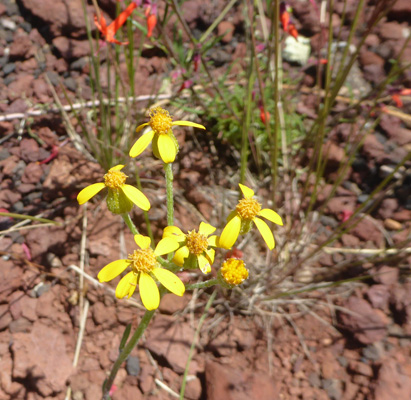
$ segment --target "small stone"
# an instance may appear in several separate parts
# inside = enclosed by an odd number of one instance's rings
[[[309,382],[312,387],[317,387],[317,388],[321,386],[321,380],[319,376],[316,372],[313,372],[309,374],[308,378]]]
[[[399,276],[399,269],[394,267],[384,266],[383,266],[379,268],[378,269],[377,273],[373,276],[373,279],[377,282],[386,285],[390,285],[395,283],[398,282]]]
[[[130,356],[127,358],[126,365],[126,370],[128,374],[129,375],[134,376],[138,376],[140,372],[140,362],[139,357],[134,356]]]
[[[384,356],[385,352],[384,348],[381,342],[378,342],[371,344],[364,348],[362,351],[363,356],[367,359],[374,362],[379,360]]]
[[[330,399],[333,400],[339,400],[342,396],[342,383],[340,380],[336,379],[324,379],[322,384],[323,388],[327,393]]]
[[[389,230],[398,230],[402,229],[402,224],[394,219],[388,218],[384,220],[384,226]]]

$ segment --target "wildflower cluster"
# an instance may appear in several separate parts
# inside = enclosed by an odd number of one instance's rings
[[[138,233],[133,236],[138,247],[127,258],[114,261],[105,266],[98,274],[99,282],[107,282],[128,271],[120,280],[116,289],[116,298],[131,297],[138,286],[141,299],[147,310],[154,310],[159,307],[161,297],[157,282],[161,283],[167,290],[179,296],[185,293],[185,285],[175,273],[181,269],[199,269],[204,274],[210,273],[217,248],[226,249],[232,248],[239,236],[248,233],[255,225],[271,251],[275,246],[275,240],[270,228],[262,217],[278,225],[282,225],[281,217],[272,210],[265,208],[255,199],[253,190],[241,184],[239,186],[243,195],[236,207],[228,216],[228,221],[220,236],[214,235],[216,228],[205,222],[200,223],[198,230],[192,230],[185,233],[178,227],[169,222],[163,232],[163,236],[153,250],[151,246],[151,239]],[[160,107],[155,107],[149,113],[150,119],[136,128],[137,133],[147,128],[130,149],[129,155],[133,158],[141,154],[151,143],[154,155],[164,162],[165,169],[171,171],[171,164],[178,154],[179,146],[172,130],[173,126],[189,126],[205,130],[203,125],[187,121],[174,121],[171,115]],[[95,183],[81,190],[77,197],[79,204],[84,204],[101,191],[107,189],[106,204],[111,212],[122,215],[125,220],[132,224],[131,220],[126,218],[134,205],[145,211],[150,210],[150,203],[147,197],[138,189],[126,183],[127,176],[122,170],[125,165],[115,165],[104,175],[103,182]],[[228,289],[240,284],[249,277],[243,259],[235,257],[233,252],[227,258],[218,272],[216,282]],[[161,257],[173,253],[167,260]],[[172,185],[167,184],[167,190],[172,190]]]

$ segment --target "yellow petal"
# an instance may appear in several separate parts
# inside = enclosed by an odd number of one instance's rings
[[[176,149],[176,145],[171,137],[167,135],[162,134],[158,136],[158,140],[157,144],[161,159],[162,159],[164,163],[169,163],[174,162],[177,153]]]
[[[275,242],[274,237],[272,232],[266,223],[262,220],[258,218],[254,218],[253,221],[257,227],[267,245],[270,250],[274,249],[275,246]]]
[[[117,165],[109,169],[109,171],[119,171],[124,168],[125,165]]]
[[[115,294],[117,298],[121,299],[127,296],[130,298],[134,292],[136,288],[137,284],[137,275],[132,271],[131,271],[123,277],[117,285]]]
[[[201,222],[199,226],[199,233],[201,233],[207,236],[208,236],[213,233],[216,229],[216,228],[209,224],[202,222]]]
[[[246,186],[245,185],[239,184],[239,186],[245,198],[250,198],[254,196],[254,191]]]
[[[199,269],[205,274],[209,273],[211,270],[211,266],[208,259],[202,255],[200,255],[197,257]]]
[[[90,185],[85,188],[81,190],[77,197],[78,203],[81,205],[85,203],[89,200],[99,192],[105,187],[105,183],[97,183]]]
[[[140,132],[143,128],[149,125],[149,123],[144,123],[140,125],[136,128],[136,133]]]
[[[98,280],[101,282],[107,282],[113,279],[122,273],[130,264],[131,263],[127,260],[123,259],[121,260],[117,260],[106,265],[98,274]]]
[[[205,256],[208,260],[211,266],[213,264],[215,256],[215,250],[213,249],[209,249],[205,251]]]
[[[133,186],[125,184],[121,186],[121,189],[128,199],[132,201],[136,206],[145,211],[149,210],[151,206],[149,201],[147,197],[138,189]]]
[[[158,243],[154,251],[155,255],[159,256],[170,253],[178,249],[179,245],[178,241],[174,238],[168,237],[161,239]]]
[[[270,209],[262,209],[258,214],[258,215],[263,217],[274,223],[278,225],[283,226],[282,218],[274,211]]]
[[[227,249],[229,249],[233,246],[237,239],[240,232],[241,224],[241,218],[237,215],[235,215],[227,224],[224,229],[219,239],[218,243],[219,247]]]
[[[149,237],[138,234],[134,236],[134,239],[136,243],[141,249],[145,249],[149,248],[151,244],[151,240]]]
[[[166,237],[170,237],[175,239],[180,242],[185,240],[186,236],[181,230],[181,229],[175,226],[168,226],[164,229],[163,234],[163,238]]]
[[[175,252],[175,254],[173,258],[174,263],[175,263],[180,266],[183,266],[184,263],[186,258],[189,256],[189,251],[187,247],[188,246],[183,246]]]
[[[145,150],[152,140],[154,136],[154,131],[149,131],[141,136],[134,144],[130,150],[129,155],[131,157],[136,157],[142,153]]]
[[[219,240],[218,236],[214,235],[208,238],[208,245],[214,247],[218,247],[218,238]]]
[[[165,287],[171,292],[179,296],[183,296],[185,291],[185,287],[183,283],[180,278],[170,271],[162,268],[156,268],[152,270],[153,275],[159,280],[161,284]]]
[[[160,302],[160,298],[159,291],[157,285],[152,277],[146,273],[140,272],[139,286],[140,296],[143,304],[147,310],[153,310],[158,308]]]
[[[190,126],[202,129],[206,129],[203,125],[195,123],[188,121],[175,121],[171,124],[174,126],[176,125],[181,126]]]

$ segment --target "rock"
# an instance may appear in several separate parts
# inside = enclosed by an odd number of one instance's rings
[[[407,26],[399,24],[399,23],[395,21],[390,21],[392,22],[386,22],[381,24],[379,28],[379,33],[380,37],[384,40],[388,40],[390,39],[395,40],[399,40],[404,39],[408,36],[409,32],[409,28]]]
[[[342,381],[338,379],[324,379],[322,384],[323,388],[327,393],[330,399],[333,400],[338,400],[341,398],[342,394]]]
[[[166,293],[163,297],[160,304],[159,309],[163,314],[168,314],[170,315],[176,313],[174,312],[182,311],[187,305],[190,300],[189,300],[188,296],[176,296],[170,293]]]
[[[21,291],[15,291],[10,297],[10,312],[12,316],[15,320],[21,317],[23,317],[30,321],[36,321],[37,317],[35,309],[36,309],[36,299],[31,298]]]
[[[372,378],[374,374],[371,366],[362,362],[357,362],[359,361],[352,360],[349,364],[349,369],[354,372],[358,374]]]
[[[222,37],[221,41],[224,43],[228,43],[232,40],[235,28],[232,22],[228,21],[223,21],[218,24],[217,31],[218,36],[222,36]]]
[[[114,307],[108,307],[103,304],[104,303],[98,302],[92,306],[92,315],[94,322],[98,325],[114,326],[116,324],[117,320]]]
[[[194,329],[187,323],[176,323],[173,317],[158,315],[148,328],[147,340],[145,346],[147,348],[158,356],[164,357],[173,370],[178,373],[184,372],[189,351],[194,335]],[[191,364],[190,367],[191,370],[195,365]],[[192,370],[189,374],[193,374]]]
[[[364,357],[369,360],[374,362],[379,360],[383,358],[385,354],[384,346],[382,342],[376,342],[365,347],[362,351],[363,357]]]
[[[53,36],[69,35],[73,37],[80,37],[86,34],[86,22],[84,17],[82,4],[81,0],[22,0],[23,6],[36,17],[41,19],[48,28]],[[88,16],[91,22],[93,18],[93,13],[92,8],[88,8]]]
[[[374,285],[368,288],[366,292],[366,295],[372,306],[375,308],[386,310],[387,308],[390,295],[388,287],[385,285],[382,284],[378,285]]]
[[[139,357],[134,356],[130,356],[127,358],[126,365],[126,370],[128,374],[129,375],[134,376],[138,376],[140,372],[140,362]]]
[[[366,217],[368,218],[363,218],[352,230],[350,233],[356,236],[365,241],[371,241],[376,244],[377,247],[380,248],[384,245],[384,237],[381,231],[380,225],[380,221],[374,219],[370,216]]]
[[[379,83],[384,79],[386,75],[383,66],[376,64],[370,64],[363,67],[363,75],[366,80],[374,84],[378,84]],[[366,136],[369,137],[370,135]]]
[[[13,190],[8,189],[4,189],[0,191],[0,208],[3,208],[8,209],[11,207],[22,198],[21,194]]]
[[[229,368],[216,362],[207,361],[205,365],[205,379],[207,398],[209,400],[233,399],[238,400],[247,400],[251,399],[268,400],[280,400],[280,383],[267,374],[253,371],[241,371],[231,364]]]
[[[374,400],[381,400],[404,399],[409,399],[411,395],[411,368],[404,363],[401,363],[394,359],[386,359],[381,365],[378,373],[378,377],[374,391]]]
[[[12,101],[16,100],[20,100],[25,101],[21,98],[24,97],[31,98],[33,91],[32,86],[34,79],[33,75],[27,74],[19,74],[16,79],[8,86],[8,98]],[[12,112],[9,106],[8,112]],[[19,112],[18,110],[13,112]]]
[[[13,261],[9,260],[8,261],[1,259],[0,278],[0,292],[6,300],[10,294],[14,292],[21,284],[21,275],[22,273],[20,269],[14,265]]]
[[[360,53],[359,59],[360,63],[363,67],[369,65],[377,65],[381,67],[385,66],[385,60],[374,52],[363,49]]]
[[[365,139],[363,144],[362,151],[368,159],[372,159],[377,161],[378,162],[385,158],[385,154],[384,149],[384,145],[379,142],[375,135],[367,135]]]
[[[59,393],[65,389],[66,382],[72,371],[72,360],[66,352],[66,339],[60,331],[38,321],[34,323],[31,333],[17,333],[13,335],[12,349],[14,362],[13,367],[13,379],[27,379],[31,380],[31,384],[44,396],[49,396],[54,393]]]
[[[29,231],[26,237],[26,241],[30,244],[30,248],[33,260],[48,252],[52,252],[58,255],[64,254],[64,245],[67,241],[67,234],[62,227],[50,227],[48,228],[38,228],[38,229]]]
[[[32,139],[25,138],[21,140],[20,145],[20,155],[21,157],[26,163],[38,161],[39,159],[39,146],[35,140],[33,139]]]
[[[33,45],[28,35],[22,35],[20,34],[14,38],[13,42],[10,47],[10,51],[9,55],[11,60],[28,58],[31,52],[32,46]]]
[[[398,200],[395,198],[385,198],[381,203],[378,210],[378,214],[384,219],[388,218],[392,218],[393,214],[398,208]]]
[[[64,36],[60,36],[53,39],[52,43],[66,60],[77,59],[86,56],[90,54],[90,46],[88,40],[77,40],[68,38]]]
[[[388,320],[385,314],[379,310],[373,309],[367,301],[358,297],[352,296],[347,300],[346,308],[352,312],[352,314],[341,312],[340,316],[342,324],[345,329],[349,330],[358,341],[364,344],[371,344],[386,337],[387,331]]]
[[[24,171],[23,175],[21,179],[22,183],[26,183],[33,184],[39,183],[41,179],[43,176],[43,170],[42,166],[37,163],[33,162],[30,162],[26,167]]]
[[[406,20],[411,18],[411,3],[407,0],[397,0],[390,8],[388,12],[389,19],[390,18],[397,19]]]
[[[384,220],[384,225],[386,229],[391,230],[398,230],[402,229],[402,224],[399,222],[389,218],[388,218]]]
[[[8,305],[6,304],[1,304],[0,307],[0,317],[1,315],[0,322],[0,332],[7,328],[8,328],[9,324],[11,323],[12,319],[10,312],[8,310]]]
[[[374,280],[379,283],[386,285],[390,285],[398,282],[399,274],[399,269],[394,267],[384,266],[378,268],[377,272],[373,277]]]

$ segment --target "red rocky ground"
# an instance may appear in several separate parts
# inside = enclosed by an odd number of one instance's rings
[[[144,311],[134,303],[115,300],[111,292],[88,281],[79,291],[79,278],[69,265],[79,265],[83,215],[75,200],[78,190],[102,176],[103,170],[85,160],[69,141],[60,115],[50,113],[28,120],[11,114],[29,112],[35,104],[53,104],[52,96],[45,79],[46,73],[60,95],[59,81],[73,95],[81,87],[83,97],[89,96],[87,56],[89,51],[80,0],[5,0],[0,6],[0,145],[0,208],[17,213],[42,216],[59,222],[61,226],[17,230],[0,235],[1,266],[0,271],[0,399],[64,399],[69,386],[72,399],[96,400],[101,397],[101,385],[116,357],[122,333],[129,322],[135,328]],[[318,291],[279,302],[273,314],[237,312],[228,293],[220,292],[205,323],[191,364],[185,397],[189,399],[270,399],[332,399],[336,400],[367,399],[386,400],[411,398],[411,281],[396,265],[362,266],[380,274],[366,284],[344,286],[325,293]],[[178,393],[192,340],[207,296],[203,294],[199,298],[167,296],[141,344],[118,374],[112,399],[172,399],[158,381]],[[358,166],[347,174],[348,185],[340,188],[328,209],[328,219],[322,220],[325,230],[334,228],[343,210],[350,211],[358,204],[374,174],[396,164],[411,148],[411,132],[406,120],[387,114],[364,144]],[[177,220],[189,229],[195,227],[202,218],[213,221],[219,187],[229,187],[227,161],[217,158],[206,144],[201,153],[189,139],[177,165]],[[342,239],[342,246],[357,248],[379,248],[387,243],[398,243],[410,237],[411,223],[410,176],[394,195],[385,198],[375,213]],[[385,77],[388,60],[397,56],[404,40],[404,30],[410,29],[411,5],[408,0],[400,0],[370,38],[360,56],[360,80],[366,85],[373,85]],[[90,258],[85,271],[94,278],[107,261],[118,258],[120,243],[114,240],[125,228],[98,203],[88,207],[87,246]],[[161,165],[147,156],[143,178],[152,182],[146,190],[152,204],[155,234],[160,236],[165,217]],[[190,26],[208,26],[225,4],[191,0],[184,3],[184,15]],[[167,72],[167,60],[157,56],[142,59],[135,81],[149,94],[158,75]],[[315,42],[318,32],[317,18],[308,2],[292,1],[298,29]],[[343,124],[336,128],[329,145],[333,150],[328,162],[340,163],[345,155],[340,150],[348,133]],[[236,33],[225,38],[219,63],[239,55],[244,39]],[[80,307],[86,300],[90,305],[77,367],[73,363],[80,322]],[[242,22],[240,13],[227,19],[219,29],[225,33],[228,27],[238,28]],[[299,110],[309,115],[312,102],[309,94],[302,96]],[[338,260],[326,254],[319,262],[324,269],[333,267]],[[1,231],[10,228],[16,222],[0,216]],[[411,87],[410,69],[403,73],[402,86]],[[136,211],[133,218],[144,229],[144,218]],[[124,239],[126,249],[132,248],[132,237],[126,233]],[[411,48],[408,44],[403,57],[411,62]],[[336,27],[342,11],[338,2],[335,17]],[[101,1],[108,13],[115,2]],[[348,14],[352,15],[356,2],[348,1]],[[210,179],[210,167],[222,171]],[[409,102],[401,111],[410,115]],[[57,157],[47,160],[58,148]],[[307,75],[304,82],[310,84],[311,76]]]

